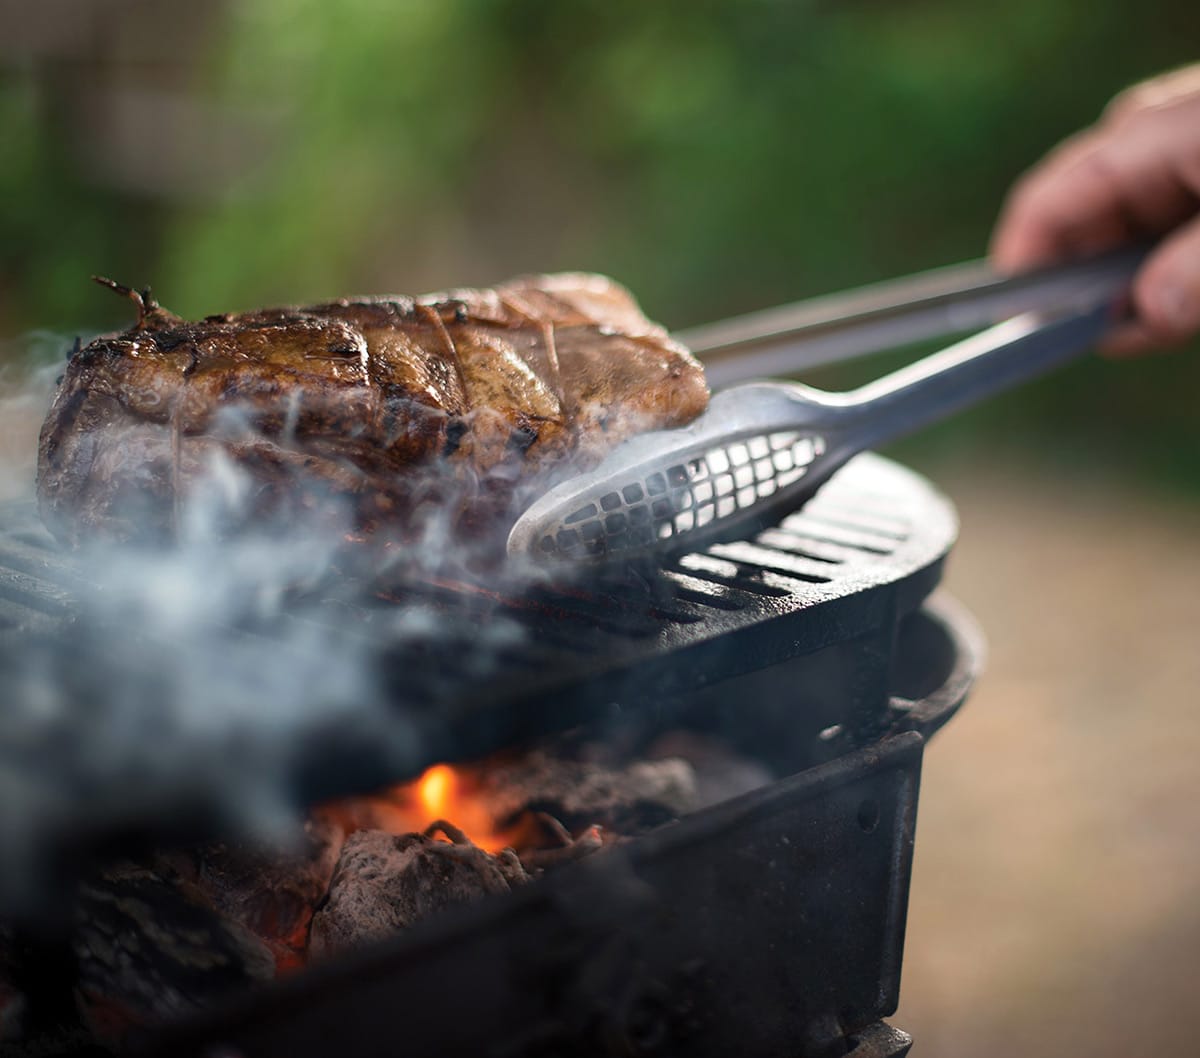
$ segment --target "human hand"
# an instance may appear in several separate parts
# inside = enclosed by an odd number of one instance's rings
[[[993,234],[991,257],[1001,272],[1017,272],[1053,262],[1092,255],[1131,240],[1163,236],[1135,278],[1132,290],[1133,320],[1120,326],[1106,343],[1106,351],[1124,353],[1177,344],[1200,332],[1200,63],[1144,82],[1115,97],[1096,124],[1066,141],[1019,180],[1008,197]]]

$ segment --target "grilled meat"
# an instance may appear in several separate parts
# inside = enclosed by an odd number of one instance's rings
[[[140,319],[129,331],[96,339],[72,355],[40,436],[38,492],[43,518],[61,539],[74,545],[95,534],[122,539],[168,537],[178,529],[181,513],[204,482],[228,482],[245,517],[345,506],[359,526],[410,532],[423,518],[438,517],[445,528],[474,531],[511,515],[529,492],[565,470],[593,465],[617,443],[638,431],[683,425],[704,410],[708,392],[699,363],[659,327],[645,318],[626,289],[599,275],[565,274],[520,278],[495,288],[423,296],[346,299],[312,307],[271,309],[186,322],[129,289],[109,284],[138,302]]]

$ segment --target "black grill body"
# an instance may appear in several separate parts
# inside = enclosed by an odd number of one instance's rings
[[[896,1007],[921,755],[926,739],[962,702],[981,660],[971,619],[946,602],[925,605],[958,529],[952,506],[917,475],[871,454],[850,462],[803,510],[751,539],[680,557],[669,567],[586,584],[545,583],[500,591],[469,581],[396,582],[367,597],[318,586],[276,619],[319,626],[330,650],[352,647],[370,662],[379,701],[334,701],[278,727],[287,767],[279,780],[297,805],[359,792],[411,777],[437,760],[466,760],[580,726],[615,737],[681,723],[720,735],[790,778],[549,875],[523,890],[418,925],[398,941],[304,973],[144,1044],[159,1053],[320,1054],[695,1054],[899,1055],[908,1044],[878,1022]],[[56,549],[28,507],[16,506],[0,519],[0,669],[40,656],[78,672],[67,708],[19,745],[2,746],[4,769],[32,790],[70,791],[65,810],[45,813],[30,866],[61,878],[86,864],[88,852],[130,835],[168,841],[221,832],[223,792],[205,784],[205,753],[220,753],[220,740],[197,746],[197,771],[149,787],[128,779],[140,751],[136,731],[98,768],[86,752],[89,735],[108,721],[99,687],[116,685],[151,702],[175,663],[176,644],[153,628],[121,630],[146,644],[133,671],[110,657],[111,629],[91,619],[87,573]],[[280,629],[270,625],[228,628],[230,650],[274,650]],[[485,669],[472,664],[483,628],[519,629],[491,650]],[[393,636],[397,614],[430,616],[428,635]]]

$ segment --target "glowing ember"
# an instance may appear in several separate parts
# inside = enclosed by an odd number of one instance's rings
[[[514,835],[498,827],[469,769],[438,763],[429,768],[415,781],[394,787],[375,795],[327,805],[325,810],[334,814],[349,832],[362,828],[383,829],[395,834],[420,832],[436,821],[444,820],[459,828],[479,847],[492,853],[514,843]]]

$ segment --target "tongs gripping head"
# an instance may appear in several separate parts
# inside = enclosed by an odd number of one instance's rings
[[[781,501],[794,507],[796,488],[817,458],[826,452],[828,428],[818,432],[803,425],[802,410],[818,397],[829,415],[831,395],[793,385],[771,383],[745,386],[716,395],[702,418],[684,430],[662,431],[637,438],[619,447],[593,473],[565,482],[536,501],[521,518],[509,539],[509,554],[524,553],[541,562],[563,559],[593,562],[651,549],[659,555],[741,535],[766,523]]]

